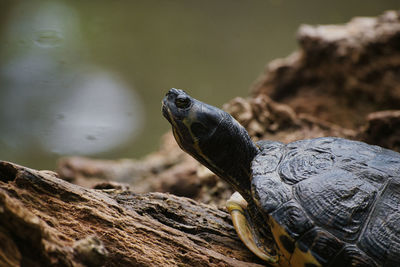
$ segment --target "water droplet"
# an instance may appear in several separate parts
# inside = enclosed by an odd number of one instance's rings
[[[38,31],[36,34],[35,41],[34,39],[35,44],[41,47],[45,48],[56,47],[61,45],[64,39],[61,33],[57,31],[53,30],[45,30],[41,31]]]

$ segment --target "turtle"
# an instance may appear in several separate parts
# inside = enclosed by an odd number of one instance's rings
[[[285,144],[277,141],[262,140],[254,143],[245,129],[229,113],[195,99],[182,90],[173,88],[169,90],[162,101],[162,113],[171,124],[174,137],[181,148],[233,187],[235,192],[226,204],[238,236],[253,253],[273,266],[400,266],[400,154],[394,151],[362,142],[336,137],[321,137],[313,139],[300,140]],[[265,242],[272,236],[272,243]]]

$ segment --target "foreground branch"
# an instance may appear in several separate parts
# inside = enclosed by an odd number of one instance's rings
[[[124,265],[137,266],[166,266],[170,265],[217,266],[260,266],[261,262],[248,251],[236,236],[227,212],[184,198],[180,198],[169,194],[155,193],[136,195],[128,191],[87,189],[67,182],[57,178],[55,173],[47,171],[37,171],[6,162],[0,162],[0,266],[80,266],[84,265],[93,266],[105,265],[110,266]]]

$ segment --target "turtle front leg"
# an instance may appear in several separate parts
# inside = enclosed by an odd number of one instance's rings
[[[231,216],[234,227],[239,237],[246,246],[251,251],[260,258],[266,261],[273,266],[281,266],[280,259],[279,255],[271,255],[271,251],[260,242],[260,238],[256,232],[256,227],[246,211],[247,207],[247,203],[245,199],[237,192],[235,192],[226,203],[226,206]]]

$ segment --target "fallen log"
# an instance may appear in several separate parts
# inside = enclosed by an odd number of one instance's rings
[[[261,266],[262,262],[250,253],[236,236],[227,212],[189,199],[161,193],[135,194],[129,191],[118,189],[106,189],[102,190],[88,189],[59,179],[55,172],[34,170],[6,162],[0,162],[0,266],[183,266]]]

